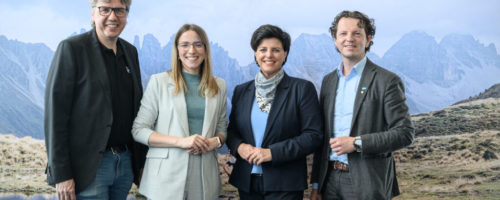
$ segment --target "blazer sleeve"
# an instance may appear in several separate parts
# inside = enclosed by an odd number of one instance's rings
[[[220,134],[224,136],[224,138],[227,138],[227,114],[226,116],[227,110],[227,89],[225,81],[223,79],[219,79],[218,83],[221,94],[221,101],[220,105],[219,110],[220,115],[218,120],[215,134]]]
[[[151,134],[154,132],[153,129],[158,117],[159,109],[159,84],[161,84],[156,75],[152,75],[150,79],[142,99],[140,108],[136,117],[133,123],[132,129],[132,133],[134,140],[145,145],[149,145],[148,141]]]
[[[319,103],[320,107],[321,117],[323,124],[322,131],[323,129],[323,135],[322,144],[316,150],[313,157],[313,162],[311,174],[310,183],[318,183],[319,181],[320,165],[324,162],[323,159],[324,158],[323,151],[325,145],[328,145],[329,135],[328,131],[323,128],[324,127],[326,122],[325,122],[323,117],[324,115],[324,108],[322,107],[324,104],[325,91],[327,87],[326,88],[327,76],[326,75],[322,82],[322,85],[320,93]]]
[[[297,93],[299,101],[298,100],[299,116],[284,116],[287,117],[295,117],[299,119],[300,123],[300,133],[298,136],[269,145],[271,150],[272,158],[271,162],[273,166],[280,165],[289,161],[296,160],[314,152],[320,145],[323,137],[321,129],[322,127],[322,123],[316,90],[311,82],[307,81],[307,83],[302,85],[301,92]]]
[[[69,148],[70,142],[69,140],[70,136],[69,123],[73,103],[72,101],[74,93],[75,83],[75,78],[77,71],[74,56],[75,52],[68,41],[62,41],[59,45],[55,53],[51,64],[46,83],[45,98],[45,108],[44,125],[45,141],[48,159],[47,174],[47,179],[50,184],[58,183],[73,178],[71,166],[70,152]]]
[[[406,100],[403,83],[399,77],[395,76],[389,83],[385,91],[383,103],[383,115],[388,126],[388,131],[365,134],[361,136],[362,142],[362,149],[363,153],[375,154],[392,152],[407,146],[411,144],[414,138],[414,128],[409,113],[409,109],[405,102]]]

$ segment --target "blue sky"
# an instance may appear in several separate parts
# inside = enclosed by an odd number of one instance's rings
[[[393,0],[369,1],[353,0],[349,1],[327,0],[166,0],[135,0],[132,4],[127,26],[121,36],[131,42],[136,34],[141,38],[148,33],[152,33],[164,45],[183,23],[194,23],[203,27],[207,32],[210,40],[217,43],[228,51],[230,56],[237,59],[243,66],[253,61],[252,51],[249,42],[252,32],[262,24],[271,24],[278,25],[291,34],[293,40],[302,33],[319,34],[328,33],[328,28],[335,15],[344,10],[358,10],[375,19],[377,30],[372,51],[381,56],[404,34],[414,30],[421,30],[433,36],[438,41],[445,35],[453,33],[472,35],[484,45],[495,44],[500,51],[500,1],[492,0],[441,0],[435,1],[427,0],[415,1]],[[0,5],[0,35],[23,42],[44,43],[54,50],[59,42],[74,32],[79,32],[80,28],[90,29],[90,8],[87,0],[74,1],[60,0],[1,0]]]

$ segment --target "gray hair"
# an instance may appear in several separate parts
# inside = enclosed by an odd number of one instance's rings
[[[111,0],[89,0],[89,2],[91,9],[93,9],[99,1],[105,2],[109,3]],[[120,0],[120,2],[124,5],[125,5],[127,11],[131,10],[130,9],[130,5],[131,7],[132,0]],[[94,29],[95,27],[95,22],[93,21],[91,21],[91,25]]]

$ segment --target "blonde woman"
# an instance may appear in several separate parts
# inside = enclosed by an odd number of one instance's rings
[[[213,76],[212,71],[209,42],[205,32],[201,27],[193,24],[185,24],[180,28],[175,37],[172,54],[172,69],[166,72],[152,75],[141,102],[141,106],[133,125],[132,133],[135,140],[149,146],[144,170],[139,191],[150,199],[198,199],[212,200],[218,197],[220,190],[220,180],[216,153],[215,149],[224,143],[226,136],[226,96],[227,92],[224,80]]]

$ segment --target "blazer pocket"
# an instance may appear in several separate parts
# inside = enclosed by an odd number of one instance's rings
[[[148,152],[146,156],[146,158],[160,158],[164,159],[168,158],[169,153],[169,149],[167,148],[149,148]]]

